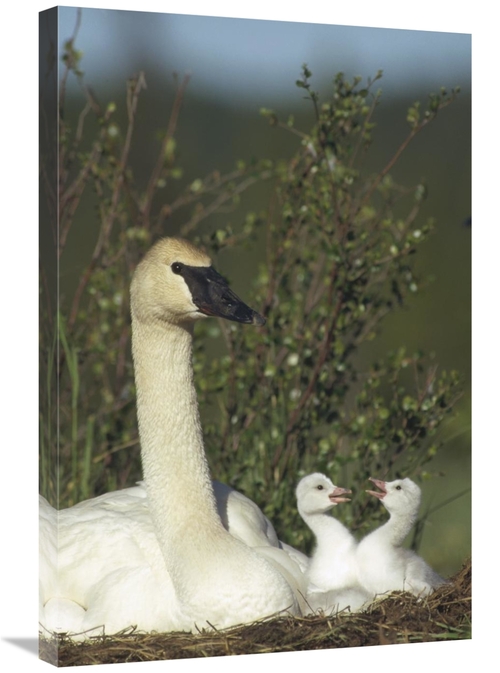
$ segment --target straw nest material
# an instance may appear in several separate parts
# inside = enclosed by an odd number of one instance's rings
[[[407,593],[395,592],[376,602],[364,612],[352,614],[344,612],[334,616],[319,615],[300,618],[283,616],[225,630],[207,629],[195,634],[182,632],[160,633],[141,633],[132,628],[112,636],[97,636],[82,642],[73,642],[64,636],[40,637],[40,658],[57,666],[66,666],[145,661],[336,648],[373,645],[466,639],[471,637],[471,560],[469,559],[452,579],[451,583],[440,588],[427,598],[419,600]]]

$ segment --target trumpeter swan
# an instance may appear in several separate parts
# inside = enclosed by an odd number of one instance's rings
[[[378,498],[389,512],[390,517],[387,522],[368,535],[359,543],[357,551],[357,563],[358,579],[361,585],[370,593],[372,597],[395,590],[406,591],[418,596],[427,595],[446,581],[439,575],[416,553],[401,546],[416,521],[421,499],[421,489],[410,478],[400,479],[390,482],[369,478],[380,491],[366,491],[370,494]]]
[[[307,574],[309,584],[307,596],[311,609],[316,610],[320,608],[325,612],[344,609],[348,607],[353,611],[361,608],[370,597],[357,582],[356,563],[355,559],[357,543],[354,537],[346,527],[329,513],[337,504],[349,501],[350,490],[335,486],[325,474],[313,473],[301,479],[296,487],[297,507],[300,515],[314,534],[316,543]]]
[[[241,497],[216,486],[216,499],[205,454],[192,368],[192,338],[194,321],[212,315],[243,323],[263,325],[264,319],[240,300],[212,267],[210,258],[187,241],[165,237],[151,249],[137,267],[131,285],[132,347],[137,394],[137,406],[144,485],[106,494],[57,513],[41,498],[40,527],[40,622],[48,631],[94,633],[96,628],[110,634],[132,625],[145,631],[192,630],[210,625],[221,628],[258,619],[285,611],[300,615],[306,580],[292,555],[282,548],[271,525],[253,509],[250,518],[257,516],[257,527],[242,516]],[[234,537],[223,526],[224,503],[228,504],[226,528],[234,524]]]

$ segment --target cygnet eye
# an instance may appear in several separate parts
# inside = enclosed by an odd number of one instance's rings
[[[317,488],[318,490],[322,490],[324,489],[323,485],[318,485]]]
[[[182,264],[177,262],[173,262],[175,263],[172,263],[171,268],[173,272],[174,273],[178,275],[181,273],[182,269]]]
[[[402,487],[399,485],[397,485],[396,488],[396,490],[402,490]]]

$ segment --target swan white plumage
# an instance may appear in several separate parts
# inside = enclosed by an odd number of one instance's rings
[[[213,481],[213,485],[218,513],[225,528],[235,537],[251,547],[269,546],[280,547],[281,545],[273,525],[253,501],[241,493],[221,482]]]
[[[369,594],[358,584],[356,568],[356,553],[357,541],[349,530],[328,512],[341,503],[350,501],[346,496],[352,492],[348,489],[335,486],[327,476],[321,473],[313,473],[301,479],[296,487],[297,507],[300,515],[314,534],[316,543],[307,573],[308,585],[307,599],[313,612],[320,608],[325,612],[344,610],[349,607],[351,611],[359,610],[369,599]]]
[[[421,489],[410,478],[400,479],[390,482],[369,478],[380,491],[366,491],[379,499],[389,512],[390,517],[387,522],[368,535],[359,543],[356,556],[357,560],[358,581],[374,597],[394,590],[407,591],[417,596],[429,595],[435,588],[447,582],[439,575],[416,553],[401,546],[416,521],[421,499]]]
[[[230,320],[261,325],[265,321],[237,297],[211,265],[211,259],[186,241],[167,237],[156,244],[137,267],[131,287],[132,341],[144,485],[106,494],[57,513],[41,498],[40,521],[40,623],[49,631],[93,634],[97,628],[111,634],[131,625],[146,631],[191,630],[211,624],[220,629],[285,611],[300,615],[306,586],[304,576],[292,554],[280,544],[272,526],[255,504],[221,484],[216,499],[205,455],[191,361],[193,321],[213,314]],[[225,510],[227,528],[234,530],[231,536],[223,524]]]
[[[144,614],[141,621],[143,630],[167,630],[172,620],[169,613],[175,603],[174,590],[165,569],[149,510],[145,485],[141,481],[136,486],[109,493],[80,503],[73,507],[57,512],[40,496],[40,623],[47,631],[78,633],[85,631],[89,635],[102,632],[102,627],[92,628],[92,620],[105,624],[107,633],[113,633],[136,623],[137,608],[134,604],[139,589],[145,606],[148,598],[147,621]],[[298,551],[279,541],[273,525],[253,501],[227,485],[214,481],[213,485],[218,512],[225,527],[234,537],[252,547],[258,547],[260,555],[267,556],[272,563],[278,561],[285,565],[288,573],[298,575],[297,567],[290,563],[279,549],[283,549],[304,573],[303,558],[308,559]],[[162,593],[168,596],[167,606],[157,599]],[[265,551],[266,546],[275,547],[277,551]],[[299,589],[305,594],[305,579]],[[55,568],[59,568],[60,582]],[[91,603],[91,610],[88,616],[88,607]]]

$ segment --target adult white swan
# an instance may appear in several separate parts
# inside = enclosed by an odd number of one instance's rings
[[[189,243],[173,238],[166,238],[156,244],[137,267],[131,284],[132,345],[137,393],[137,405],[145,488],[141,486],[107,494],[58,513],[41,500],[40,623],[50,631],[80,632],[98,628],[110,634],[134,624],[143,631],[192,630],[210,625],[221,628],[262,618],[283,611],[300,614],[305,585],[302,572],[288,553],[279,546],[266,522],[259,532],[249,523],[255,546],[244,539],[246,524],[239,522],[240,535],[231,536],[222,523],[205,456],[191,361],[193,321],[211,314],[243,323],[262,325],[265,320],[241,301],[212,267],[210,258]],[[228,492],[221,494],[220,501],[231,502]],[[230,528],[231,515],[229,506],[226,524]]]
[[[344,609],[348,607],[353,611],[361,608],[370,598],[369,594],[362,589],[357,580],[356,565],[356,553],[357,541],[347,527],[331,515],[330,511],[341,503],[348,502],[351,490],[335,486],[327,476],[321,473],[313,473],[301,479],[296,487],[297,507],[300,515],[314,534],[316,543],[307,573],[308,585],[307,598],[313,612],[320,608],[325,612]]]
[[[357,561],[358,579],[361,584],[373,597],[394,590],[407,591],[418,596],[426,596],[446,581],[439,575],[416,553],[401,546],[416,521],[421,499],[421,491],[417,484],[408,478],[387,482],[371,478],[370,479],[380,491],[366,491],[379,499],[389,512],[390,517],[387,522],[368,535],[359,543],[357,551]]]

